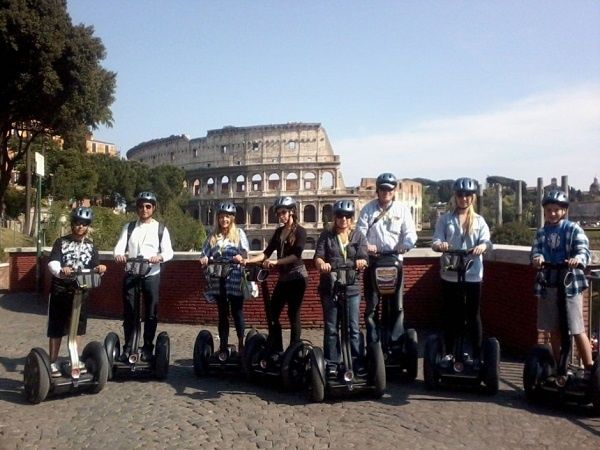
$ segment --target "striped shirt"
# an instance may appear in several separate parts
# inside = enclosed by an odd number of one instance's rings
[[[377,252],[402,252],[407,251],[413,248],[417,240],[417,234],[412,216],[408,208],[398,201],[393,201],[391,207],[387,210],[379,205],[378,199],[374,199],[365,205],[360,212],[356,227],[367,239],[368,244],[377,246]],[[381,215],[381,219],[375,220]]]
[[[566,219],[561,221],[557,228],[556,238],[548,235],[548,229],[553,227],[548,224],[537,230],[530,254],[530,259],[532,260],[537,257],[542,256],[546,262],[559,263],[563,261],[554,261],[553,256],[557,251],[557,245],[561,247],[559,253],[564,254],[567,258],[575,258],[582,264],[584,268],[589,264],[591,256],[589,245],[589,241],[582,228],[577,224]],[[588,287],[588,282],[582,269],[572,269],[573,277],[573,282],[565,288],[567,297],[572,297],[580,293]],[[543,295],[544,291],[544,287],[536,280],[534,287],[534,291],[537,296]]]

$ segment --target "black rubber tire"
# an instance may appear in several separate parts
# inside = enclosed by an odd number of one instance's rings
[[[253,366],[257,361],[267,344],[267,339],[265,335],[261,333],[259,333],[250,337],[247,342],[245,347],[243,361],[243,369],[248,379],[254,382],[257,378],[257,375],[253,368]]]
[[[117,361],[120,355],[120,343],[119,336],[113,332],[109,332],[104,341],[104,346],[105,350],[106,350],[109,368],[108,376],[108,380],[112,380],[115,374],[114,367],[114,362]]]
[[[437,371],[437,363],[441,360],[443,348],[442,347],[441,338],[437,335],[433,335],[428,337],[425,343],[423,362],[423,371],[425,388],[429,390],[438,388],[440,383]]]
[[[325,383],[320,372],[318,363],[315,362],[320,359],[324,367],[323,353],[320,348],[314,348],[312,351],[314,352],[311,360],[310,373],[310,400],[314,402],[322,402],[325,397]]]
[[[377,342],[368,344],[367,354],[367,358],[369,362],[369,378],[374,388],[373,394],[376,399],[381,398],[385,392],[386,386],[386,368],[383,353],[380,342]]]
[[[246,345],[251,337],[257,334],[258,334],[258,330],[254,329],[256,328],[252,328],[248,331],[247,331],[244,341],[245,345]]]
[[[526,400],[532,403],[540,402],[542,396],[542,392],[538,387],[539,383],[544,380],[544,372],[554,368],[555,364],[550,346],[546,344],[540,344],[533,348],[525,362],[523,370],[523,384]]]
[[[159,333],[156,340],[154,359],[154,369],[155,377],[160,380],[164,380],[167,376],[169,371],[170,359],[170,339],[167,332],[163,332]]]
[[[212,334],[207,330],[201,330],[196,338],[193,351],[193,364],[194,372],[198,378],[199,377],[207,376],[209,372],[209,364],[208,366],[209,359],[214,350],[214,344]]]
[[[92,374],[94,378],[94,382],[90,387],[89,392],[94,394],[100,392],[106,384],[108,380],[109,365],[107,355],[104,347],[100,342],[94,341],[87,344],[83,350],[81,359],[85,365],[88,372]]]
[[[290,345],[283,355],[281,370],[281,375],[282,385],[285,390],[292,391],[297,391],[308,387],[308,382],[310,367],[310,345],[305,341],[299,341]]]
[[[600,416],[600,359],[597,359],[592,369],[591,380],[591,392],[592,408],[593,412],[596,416]]]
[[[404,347],[406,366],[405,381],[412,382],[416,379],[418,371],[418,339],[416,330],[412,329],[408,329],[405,334],[404,339]]]
[[[483,351],[483,377],[482,377],[485,387],[485,392],[490,395],[496,395],[499,389],[500,367],[500,345],[498,339],[491,337],[485,340]]]
[[[31,403],[36,404],[40,403],[47,397],[50,387],[50,382],[51,378],[50,371],[50,362],[47,353],[42,348],[35,348],[30,351],[26,358],[24,369],[24,395],[26,400]]]

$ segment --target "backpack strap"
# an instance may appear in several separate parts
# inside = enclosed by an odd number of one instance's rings
[[[159,253],[163,252],[162,251],[162,240],[164,232],[165,226],[163,223],[159,223],[158,231],[159,247]],[[133,221],[128,224],[127,232],[126,249],[128,248],[128,243],[131,235],[136,225],[137,221]]]

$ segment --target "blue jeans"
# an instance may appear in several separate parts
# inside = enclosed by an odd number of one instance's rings
[[[338,328],[342,325],[343,304],[336,302],[330,297],[321,297],[325,323],[323,348],[324,346],[324,357],[328,360],[334,362],[340,362],[340,344],[338,332]],[[348,335],[350,343],[352,357],[360,357],[359,308],[360,295],[356,294],[347,298],[348,310]]]

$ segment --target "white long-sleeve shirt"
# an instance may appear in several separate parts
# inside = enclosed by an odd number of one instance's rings
[[[409,209],[404,205],[397,201],[393,201],[391,208],[387,211],[379,205],[378,199],[374,199],[365,205],[360,212],[357,224],[357,229],[366,237],[368,244],[377,246],[378,252],[390,252],[394,251],[401,252],[410,250],[415,246],[417,239],[417,235],[415,225]],[[373,225],[374,220],[383,213],[385,215]]]
[[[173,251],[169,232],[165,226],[162,238],[160,244],[158,234],[159,222],[153,219],[147,223],[141,223],[138,219],[127,244],[127,235],[129,223],[125,224],[118,241],[114,249],[114,256],[128,254],[128,258],[135,258],[139,256],[148,259],[153,256],[160,256],[163,262],[167,262],[173,258]],[[152,276],[160,273],[160,264],[153,264],[147,276]]]

